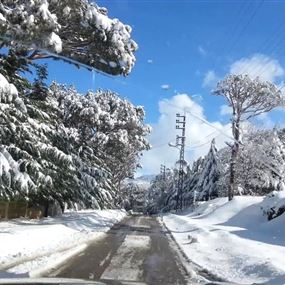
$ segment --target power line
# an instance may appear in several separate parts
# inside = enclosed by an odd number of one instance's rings
[[[205,139],[217,133],[216,129],[215,131],[212,132],[205,137],[203,138]],[[197,144],[202,143],[201,140],[200,138],[200,140],[192,142],[193,145]]]
[[[243,34],[245,34],[245,32],[247,28],[251,23],[259,10],[262,6],[264,2],[264,0],[261,0],[258,4],[253,11],[253,12],[241,29],[237,35],[236,39],[231,46],[230,49],[231,50],[235,47],[238,42]]]
[[[205,139],[212,136],[217,133],[217,130],[216,130],[212,132],[206,136],[202,139],[192,142],[191,141],[192,145],[190,146],[189,144],[189,147],[193,147],[193,144],[195,148],[196,146],[194,145],[199,144],[204,144],[203,140],[204,142],[204,138]],[[212,138],[212,139],[217,137],[221,134],[219,132],[219,134],[213,137]],[[230,127],[231,129],[231,126]]]
[[[219,137],[222,134],[219,134],[211,138],[211,140],[204,141],[204,139],[205,139],[217,133],[217,131],[215,131],[206,136],[202,139],[196,141],[191,144],[193,145],[184,145],[188,148],[186,149],[195,149],[203,146],[209,143],[215,138]],[[155,148],[160,148],[164,146],[169,146],[169,142],[166,142],[164,143],[152,146],[150,150],[157,149]]]
[[[229,138],[240,145],[240,146],[244,146],[243,145],[240,141],[236,140],[232,137],[231,137],[216,127],[197,115],[194,114],[189,111],[185,110],[187,109],[185,107],[184,112],[189,114],[194,117],[200,120],[206,124],[218,130],[220,133]],[[260,160],[263,164],[265,166],[275,173],[277,175],[282,178],[282,176],[279,172],[278,170],[277,170],[269,164],[265,162],[268,159],[266,154],[264,152],[259,154],[261,155],[263,160],[262,161]],[[171,105],[179,109],[182,109],[182,108],[173,104],[169,103],[169,105]]]
[[[212,140],[220,136],[221,134],[218,135],[205,142],[200,144],[201,145],[195,145],[189,146],[191,145],[186,145],[187,149],[196,149],[204,146],[207,145],[212,142]]]
[[[160,148],[160,147],[168,145],[168,141],[167,143],[163,143],[158,145],[153,146],[152,145],[150,150],[157,149],[155,148]]]
[[[275,48],[273,48],[270,54],[271,55],[272,55],[274,50],[278,51],[277,52],[276,55],[279,55],[282,50],[282,48],[281,44],[284,40],[284,36],[276,43]],[[265,65],[259,70],[259,73],[256,72],[256,76],[259,75],[257,76],[262,77],[262,75],[266,72],[267,66],[268,68],[267,64],[263,64]]]
[[[260,46],[258,49],[259,50],[263,48],[264,51],[266,51],[265,54],[273,56],[274,51],[278,50],[278,55],[279,54],[281,50],[281,44],[284,40],[284,31],[282,34],[282,31],[284,28],[285,19],[281,23],[275,31],[272,36],[268,37]],[[266,72],[267,64],[265,63],[260,69],[258,66],[251,70],[252,75],[255,77],[259,76],[260,77]],[[246,73],[247,66],[244,66],[241,70],[240,72],[241,74]]]
[[[282,19],[275,29],[271,32],[269,37],[268,37],[261,43],[257,49],[258,50],[263,50],[264,54],[272,55],[275,50],[280,50],[280,47],[283,40],[284,42],[284,31],[282,34],[282,30],[284,30],[284,26],[285,20],[283,19]],[[250,71],[254,77],[260,76],[259,77],[263,75],[266,70],[268,64],[264,64],[262,68],[256,67]],[[240,75],[248,72],[247,70],[248,66],[244,66],[240,71]]]
[[[164,102],[169,105],[181,110],[182,110],[187,113],[191,115],[193,117],[201,121],[207,125],[208,125],[216,130],[220,133],[224,135],[226,137],[232,140],[234,140],[235,139],[224,132],[219,128],[215,126],[199,116],[193,113],[188,110],[187,109],[186,107],[184,108],[181,107],[171,103],[170,102],[165,100]]]
[[[244,0],[241,5],[236,17],[237,20],[236,21],[233,27],[229,31],[228,36],[225,42],[226,46],[224,46],[223,50],[222,48],[222,52],[229,50],[230,46],[229,43],[231,43],[230,39],[237,33],[240,23],[241,22],[243,18],[243,14],[246,12],[247,6],[248,5],[250,5],[250,1],[246,0]]]

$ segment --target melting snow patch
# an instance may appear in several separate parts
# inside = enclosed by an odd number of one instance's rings
[[[147,250],[150,248],[150,236],[134,235],[127,235],[124,241],[117,251],[115,256],[113,257],[109,266],[102,274],[101,279],[120,280],[126,280],[130,282],[140,281],[142,279],[143,271],[142,266],[145,259],[139,258],[134,258],[139,252]]]

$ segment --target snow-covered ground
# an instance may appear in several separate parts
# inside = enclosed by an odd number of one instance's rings
[[[182,250],[183,250],[190,260],[211,272],[217,276],[229,281],[246,284],[266,282],[266,284],[285,284],[285,213],[275,219],[268,221],[261,208],[267,207],[268,200],[261,197],[254,197],[244,196],[242,197],[236,197],[229,203],[226,198],[220,198],[200,204],[193,212],[186,212],[182,215],[168,214],[163,217],[164,222],[171,232]]]
[[[78,253],[86,248],[89,242],[104,237],[104,233],[113,225],[122,219],[127,214],[123,211],[117,210],[97,210],[94,211],[66,212],[63,216],[54,218],[48,218],[40,220],[14,219],[14,220],[0,222],[0,277],[6,277],[12,274],[21,274],[33,276],[38,276],[63,262],[68,258]]]

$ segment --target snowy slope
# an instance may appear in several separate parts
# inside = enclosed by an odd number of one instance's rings
[[[163,217],[164,221],[167,227],[171,230],[174,237],[189,259],[218,276],[228,281],[246,284],[251,284],[254,282],[268,282],[265,284],[285,284],[285,216],[284,214],[269,222],[263,213],[261,208],[268,202],[261,197],[255,197],[246,196],[242,197],[236,197],[229,203],[226,198],[220,198],[203,203],[191,213],[185,213],[181,215],[170,214]]]
[[[156,175],[143,175],[145,176],[140,176],[133,179],[125,179],[124,183],[133,183],[146,190],[150,187],[152,180],[154,180],[155,176]]]
[[[0,222],[0,270],[18,273],[24,273],[28,271],[32,273],[31,275],[36,275],[37,269],[46,266],[50,266],[57,262],[62,257],[67,258],[83,250],[87,245],[87,243],[95,239],[103,237],[105,232],[115,223],[119,221],[125,216],[125,212],[117,210],[98,210],[92,211],[68,212],[61,217],[53,218],[48,218],[41,220],[34,220],[18,219],[5,222]]]

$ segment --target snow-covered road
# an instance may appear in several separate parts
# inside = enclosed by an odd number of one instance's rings
[[[88,279],[95,280],[99,280],[107,284],[144,284],[167,285],[178,284],[183,285],[189,284],[188,281],[197,281],[198,277],[194,275],[191,276],[187,274],[177,251],[168,236],[167,232],[161,225],[155,217],[134,216],[125,218],[121,223],[114,226],[107,234],[105,238],[93,243],[79,255],[75,256],[64,264],[48,274],[48,276]]]

